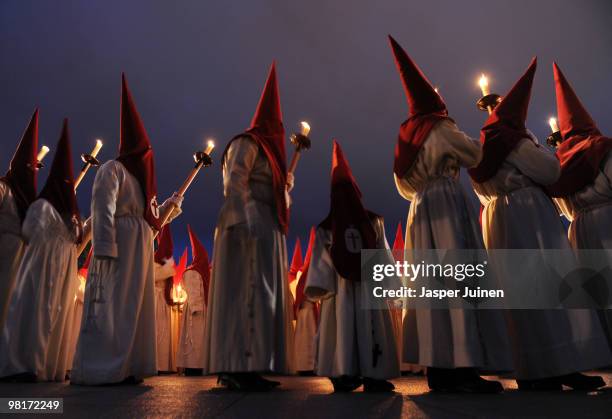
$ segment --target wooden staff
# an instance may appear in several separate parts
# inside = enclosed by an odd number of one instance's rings
[[[177,193],[178,197],[183,197],[188,189],[203,166],[211,163],[210,155],[214,148],[214,141],[208,141],[206,150],[196,152],[193,157],[196,164],[189,174],[188,176],[179,189]],[[163,214],[161,214],[162,227],[167,223],[170,216],[177,205],[171,204],[165,210]],[[154,236],[155,239],[159,233],[159,231]]]
[[[295,133],[291,135],[290,140],[295,147],[295,151],[293,155],[288,169],[288,173],[294,174],[301,154],[302,150],[310,148],[310,140],[308,137],[310,130],[310,125],[305,121],[301,121],[301,132],[298,134]]]
[[[101,140],[97,138],[96,144],[90,154],[82,154],[81,158],[84,164],[81,170],[74,183],[74,188],[75,192],[88,170],[93,166],[99,166],[100,162],[97,160],[97,156],[103,144]]]

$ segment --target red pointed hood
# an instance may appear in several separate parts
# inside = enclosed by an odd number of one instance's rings
[[[170,228],[170,224],[166,224],[162,229],[157,239],[158,245],[154,257],[155,262],[162,265],[168,260],[173,259],[173,240]]]
[[[376,247],[376,232],[373,225],[373,219],[377,216],[365,209],[361,200],[362,195],[338,142],[334,140],[333,145],[331,184],[331,203],[329,215],[319,226],[332,232],[331,256],[336,269],[344,278],[355,281],[360,281],[361,249],[371,249]]]
[[[392,248],[394,257],[397,259],[395,260],[403,261],[404,257],[404,250],[405,246],[404,239],[404,235],[401,222],[399,222],[396,231],[396,233]]]
[[[579,99],[573,89],[556,63],[553,63],[553,68],[555,84],[557,104],[557,113],[560,131],[563,139],[565,140],[575,135],[585,137],[591,135],[602,135],[592,118]]]
[[[80,241],[82,232],[82,227],[79,210],[74,189],[74,181],[72,159],[72,153],[70,137],[68,125],[68,119],[64,119],[61,135],[57,145],[56,150],[50,171],[44,187],[38,197],[48,201],[64,219],[69,230],[74,234],[78,241]]]
[[[207,251],[190,226],[188,224],[188,231],[190,239],[192,255],[192,264],[185,270],[194,270],[198,272],[202,278],[204,291],[205,301],[208,301],[208,293],[210,281],[210,272],[211,274],[209,258]]]
[[[303,302],[305,298],[305,289],[309,268],[311,262],[313,249],[315,244],[316,235],[316,231],[314,227],[311,227],[309,237],[306,253],[302,265],[299,269],[302,273],[300,276],[296,289],[296,296],[294,304],[294,315],[297,319],[297,313]]]
[[[475,182],[482,183],[492,178],[496,173],[507,157],[524,138],[530,138],[525,126],[533,82],[537,66],[537,58],[534,57],[526,71],[488,117],[482,130],[480,140],[483,146],[483,157],[478,167],[469,170],[469,174]]]
[[[300,238],[299,240],[299,236],[296,240],[296,242],[292,258],[291,264],[288,275],[288,281],[289,283],[293,282],[296,278],[298,271],[302,268],[303,262],[302,252]]]
[[[274,192],[279,223],[283,232],[288,232],[289,214],[285,193],[287,175],[285,141],[285,133],[283,125],[275,63],[273,63],[270,69],[267,80],[249,129],[245,132],[233,138],[228,144],[225,150],[223,160],[233,140],[240,137],[249,136],[256,142],[263,151],[270,165],[272,172]]]
[[[175,285],[179,284],[182,280],[183,275],[186,270],[187,266],[188,250],[186,246],[179,260],[179,262],[176,268],[175,274],[173,278],[173,284]]]
[[[93,246],[91,246],[89,250],[85,260],[83,264],[79,270],[79,275],[85,278],[87,277],[89,266],[90,264],[93,251]]]
[[[145,203],[144,218],[153,228],[159,231],[161,226],[157,201],[157,186],[153,151],[150,142],[130,91],[124,73],[122,76],[121,118],[119,155],[116,160],[122,163],[131,174],[138,180],[143,192]]]
[[[22,222],[29,206],[36,198],[37,180],[37,174],[38,128],[39,112],[36,108],[23,135],[10,163],[9,168],[5,176],[0,179],[9,185],[15,200],[19,215]]]
[[[396,65],[403,84],[409,108],[408,118],[401,126],[395,151],[394,172],[397,177],[403,177],[412,166],[424,142],[435,125],[442,120],[449,119],[447,109],[443,100],[420,69],[407,54],[401,46],[389,35],[389,40],[395,60]]]
[[[563,141],[557,148],[556,152],[561,168],[561,175],[555,184],[547,187],[547,192],[554,197],[565,197],[573,194],[594,182],[595,178],[599,175],[601,164],[612,149],[612,139],[602,135],[595,123],[580,101],[576,94],[556,63],[553,63],[556,92],[558,120]]]

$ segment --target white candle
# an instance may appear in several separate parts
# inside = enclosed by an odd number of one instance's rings
[[[95,158],[96,158],[100,151],[103,145],[102,141],[99,139],[96,140],[96,146],[95,144],[93,151],[92,149],[91,156]]]
[[[40,163],[48,153],[50,150],[47,146],[43,145],[40,150],[37,156],[37,161]]]
[[[554,133],[559,131],[558,122],[557,124],[557,119],[553,117],[551,117],[548,122],[552,132]]]
[[[304,136],[308,136],[309,133],[311,128],[310,129],[310,125],[306,121],[302,121],[300,122],[301,126],[301,134]]]
[[[478,83],[479,84],[483,97],[489,95],[490,93],[488,78],[486,77],[484,73],[482,73]]]
[[[208,140],[207,143],[207,147],[205,151],[206,154],[210,156],[215,146],[215,144],[213,140]]]

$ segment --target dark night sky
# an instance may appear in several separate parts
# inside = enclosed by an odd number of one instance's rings
[[[124,70],[155,149],[161,200],[179,186],[192,164],[191,155],[207,136],[216,137],[218,145],[215,154],[218,158],[228,139],[248,125],[258,99],[271,60],[277,60],[285,125],[289,132],[297,128],[298,120],[307,119],[312,125],[313,149],[303,157],[298,168],[289,245],[298,233],[305,241],[308,227],[324,218],[328,210],[331,138],[339,138],[364,194],[367,207],[386,217],[388,239],[392,240],[397,221],[405,221],[408,205],[396,192],[392,177],[393,148],[399,126],[408,111],[386,38],[390,32],[440,88],[452,116],[463,130],[475,137],[485,117],[473,104],[480,94],[475,80],[483,70],[492,76],[492,89],[502,94],[509,88],[535,54],[540,57],[528,125],[542,140],[548,132],[546,121],[555,108],[551,61],[557,60],[605,134],[612,133],[609,102],[612,89],[612,3],[608,0],[500,0],[366,1],[296,1],[278,0],[239,2],[136,0],[40,1],[6,0],[0,1],[0,145],[0,171],[4,171],[35,104],[41,107],[41,142],[53,146],[57,140],[63,116],[70,117],[76,171],[80,166],[77,154],[90,150],[96,137],[106,140],[100,158],[114,159],[118,141],[120,74]],[[185,226],[189,221],[211,250],[213,232],[222,198],[220,165],[204,171],[187,194],[183,216],[173,224],[178,254],[187,242]],[[93,172],[79,188],[79,200],[83,214],[88,215]]]

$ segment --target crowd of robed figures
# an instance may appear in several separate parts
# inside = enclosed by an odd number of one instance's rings
[[[250,127],[230,140],[221,158],[224,199],[215,230],[212,270],[205,250],[191,229],[192,265],[174,264],[168,224],[181,213],[182,196],[176,193],[158,206],[153,150],[124,77],[122,83],[119,156],[99,166],[93,186],[90,217],[84,224],[76,202],[69,130],[65,120],[45,186],[36,194],[38,110],[31,119],[5,176],[0,180],[0,321],[0,376],[9,381],[63,381],[68,373],[72,384],[89,385],[137,383],[159,372],[183,368],[188,373],[218,374],[220,384],[234,390],[270,390],[280,383],[263,376],[310,372],[330,378],[335,391],[392,391],[401,370],[424,371],[432,391],[496,393],[504,390],[499,382],[481,377],[482,372],[512,374],[521,390],[595,389],[606,385],[601,377],[581,373],[612,364],[610,312],[590,310],[508,310],[412,309],[364,310],[359,249],[388,249],[383,218],[365,207],[363,197],[338,141],[333,142],[329,215],[311,230],[304,261],[298,245],[289,268],[286,243],[294,178],[286,166],[285,138],[275,66],[272,66]],[[490,111],[478,141],[463,133],[448,112],[444,101],[406,52],[390,37],[390,43],[409,104],[409,116],[401,125],[395,151],[394,178],[398,193],[410,202],[405,238],[395,237],[397,249],[612,249],[612,139],[602,135],[556,64],[554,68],[560,135],[555,154],[541,145],[525,124],[537,59]],[[459,178],[461,168],[467,169],[473,189],[483,206],[480,224]],[[78,272],[76,259],[91,237],[92,247],[85,266]],[[174,301],[177,282],[186,288],[186,300]],[[561,221],[560,213],[571,221],[568,234]]]

